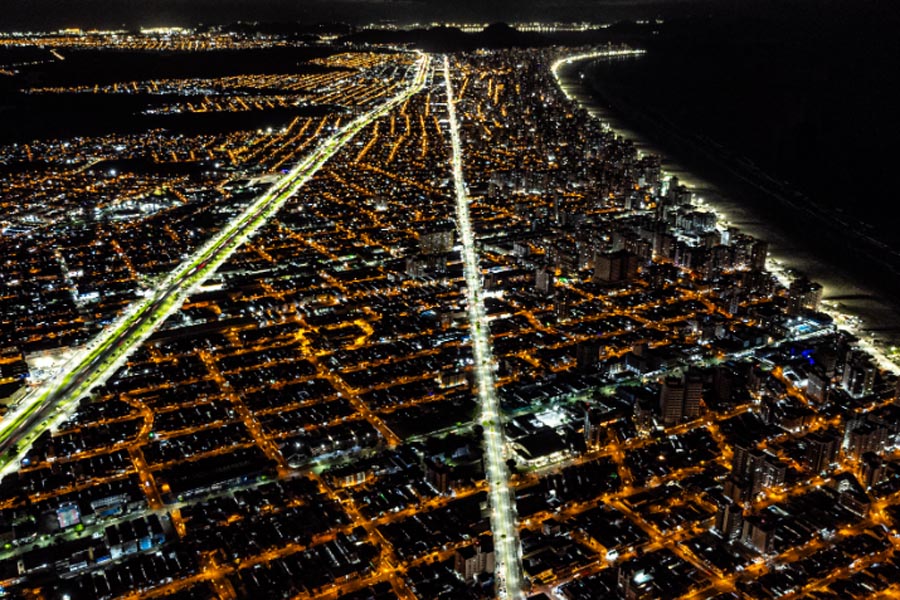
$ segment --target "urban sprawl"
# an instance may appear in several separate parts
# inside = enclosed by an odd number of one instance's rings
[[[429,54],[391,47],[329,47],[294,73],[258,71],[235,75],[32,86],[21,91],[37,101],[65,98],[139,101],[141,115],[168,118],[272,111],[272,126],[195,134],[167,129],[36,140],[0,146],[0,468],[0,596],[15,598],[327,598],[345,600],[463,598],[884,598],[900,596],[900,418],[897,377],[821,308],[823,287],[802,277],[778,278],[767,267],[768,245],[728,225],[675,178],[568,98],[555,77],[565,58],[582,53],[602,61],[632,54],[628,48],[548,48]],[[246,52],[311,43],[271,37],[155,30],[137,34],[106,32],[0,36],[0,47],[52,49],[47,61],[78,52]],[[0,64],[0,78],[30,67]]]

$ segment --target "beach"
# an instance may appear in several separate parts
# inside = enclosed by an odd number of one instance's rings
[[[591,90],[592,82],[583,77],[584,67],[597,60],[610,60],[588,56],[560,65],[555,71],[560,87],[569,98],[577,102],[616,134],[631,140],[641,153],[659,156],[664,174],[675,176],[693,192],[698,204],[716,213],[721,224],[728,224],[769,243],[769,268],[785,282],[790,273],[799,272],[824,286],[822,309],[833,317],[838,325],[860,338],[863,344],[877,350],[879,361],[884,367],[900,373],[900,358],[894,349],[900,345],[900,308],[889,296],[865,279],[865,270],[851,271],[842,266],[837,266],[805,242],[806,235],[793,235],[790,227],[777,222],[773,223],[770,214],[761,214],[758,204],[736,195],[733,189],[723,190],[721,173],[716,173],[717,184],[694,166],[689,169],[683,160],[661,149],[660,141],[653,139],[653,132],[639,131],[626,119],[603,105]],[[640,60],[640,56],[612,58],[619,61]]]

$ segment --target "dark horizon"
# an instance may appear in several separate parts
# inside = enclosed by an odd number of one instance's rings
[[[219,25],[240,21],[322,23],[341,22],[356,24],[384,21],[402,25],[418,22],[475,22],[551,20],[566,22],[609,22],[650,18],[725,17],[744,18],[757,16],[778,19],[786,15],[813,15],[826,11],[853,14],[880,12],[877,0],[850,2],[843,0],[800,0],[748,2],[743,0],[712,1],[706,0],[559,0],[549,2],[502,0],[490,3],[467,0],[450,3],[438,3],[427,0],[302,0],[298,1],[284,0],[153,0],[137,4],[123,0],[78,0],[67,2],[60,0],[17,0],[16,4],[4,8],[4,16],[0,31],[51,31],[64,28],[103,29],[173,26]],[[814,4],[816,13],[809,13]]]

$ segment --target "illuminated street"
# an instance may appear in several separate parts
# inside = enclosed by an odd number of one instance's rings
[[[462,152],[451,78],[449,57],[444,56],[444,69],[453,157],[453,171],[457,210],[457,224],[461,240],[467,290],[467,308],[472,340],[481,423],[484,428],[484,443],[487,456],[486,475],[489,483],[492,529],[495,545],[499,597],[522,598],[522,582],[516,513],[507,464],[508,457],[503,431],[503,421],[496,392],[493,373],[495,368],[490,341],[490,332],[484,306],[482,278],[469,212],[469,201],[462,166]]]

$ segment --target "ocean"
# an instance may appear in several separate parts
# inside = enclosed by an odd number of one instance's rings
[[[900,121],[886,101],[888,91],[877,76],[886,57],[871,58],[873,41],[835,59],[839,65],[817,70],[815,66],[828,61],[817,54],[829,39],[822,31],[799,33],[787,25],[763,38],[721,30],[704,38],[684,27],[665,39],[640,44],[648,53],[638,58],[585,61],[561,69],[560,80],[565,90],[618,133],[633,140],[641,151],[661,156],[665,170],[690,186],[697,195],[741,229],[769,242],[774,261],[824,284],[828,309],[860,318],[856,331],[888,351],[900,343],[900,244],[900,217],[891,212],[893,179],[892,156],[883,149],[894,142],[886,138]],[[842,83],[831,82],[836,91],[826,98],[822,72],[845,72],[844,65],[869,56],[870,64]],[[858,122],[869,127],[864,133],[849,124],[826,119],[820,123],[834,139],[822,140],[823,133],[806,122],[822,120],[827,112],[859,110]],[[842,94],[848,86],[860,86],[868,80],[867,93],[879,98],[869,103],[860,89]],[[780,52],[791,52],[790,35],[793,39],[794,60],[778,60]],[[885,81],[897,75],[883,70]],[[817,95],[812,106],[808,94]],[[841,117],[852,121],[850,112]],[[880,130],[870,123],[881,122]]]

